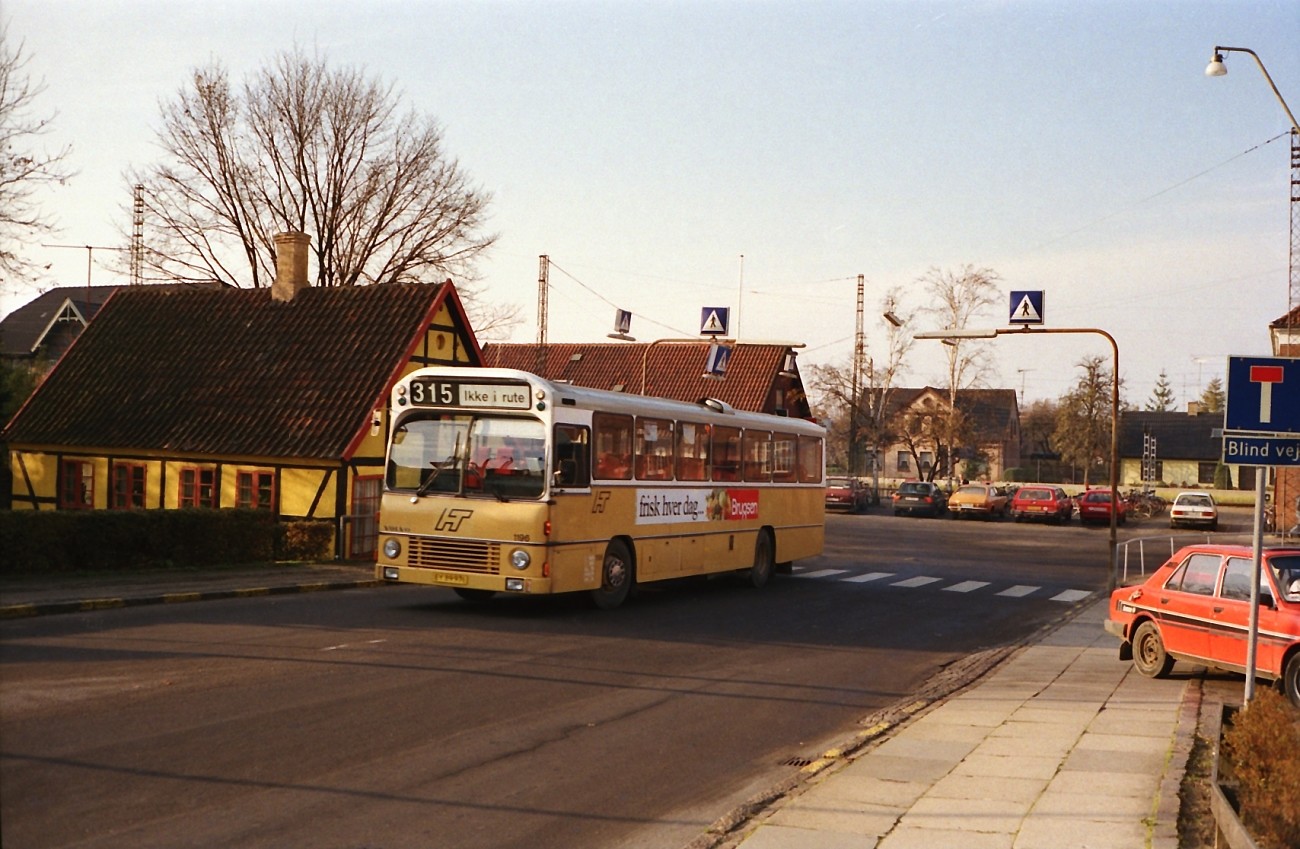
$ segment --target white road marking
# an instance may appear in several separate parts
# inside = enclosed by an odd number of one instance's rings
[[[941,581],[941,578],[924,576],[918,576],[912,578],[897,582],[892,583],[891,586],[914,588],[923,586]]]
[[[1071,589],[1073,590],[1066,590],[1051,598],[1052,601],[1073,602],[1081,600],[1091,595],[1090,591]]]
[[[874,572],[849,577],[842,579],[847,582],[868,582],[894,576],[896,573]]]
[[[813,571],[796,573],[796,577],[813,578],[818,578],[844,574],[849,570],[837,569],[824,569]]]
[[[945,591],[967,593],[989,585],[989,582],[977,581],[966,581],[943,588]]]
[[[998,595],[1019,598],[1027,596],[1040,589],[1042,587],[1025,585],[1016,585],[997,593]]]

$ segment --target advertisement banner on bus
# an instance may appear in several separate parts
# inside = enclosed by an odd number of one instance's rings
[[[759,491],[755,489],[637,489],[636,524],[664,524],[686,522],[757,520],[759,513]]]

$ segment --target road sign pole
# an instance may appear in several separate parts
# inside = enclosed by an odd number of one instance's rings
[[[1246,677],[1243,701],[1243,706],[1248,706],[1254,694],[1256,668],[1261,587],[1262,541],[1265,487],[1268,471],[1268,467],[1256,467],[1255,513],[1252,540],[1252,576],[1246,664]]]

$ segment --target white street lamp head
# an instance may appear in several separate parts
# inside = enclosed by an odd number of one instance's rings
[[[1216,51],[1213,55],[1212,59],[1207,66],[1204,75],[1214,77],[1227,75],[1227,69],[1223,62],[1222,54]]]

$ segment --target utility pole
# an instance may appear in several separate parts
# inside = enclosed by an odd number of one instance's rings
[[[539,255],[538,295],[538,325],[537,348],[535,355],[534,373],[545,377],[546,352],[548,324],[549,255]]]
[[[853,358],[851,373],[851,393],[849,411],[848,471],[850,476],[857,476],[859,470],[858,455],[859,457],[858,442],[859,422],[862,386],[862,371],[865,347],[864,334],[864,275],[857,275],[856,299],[856,322]]]

